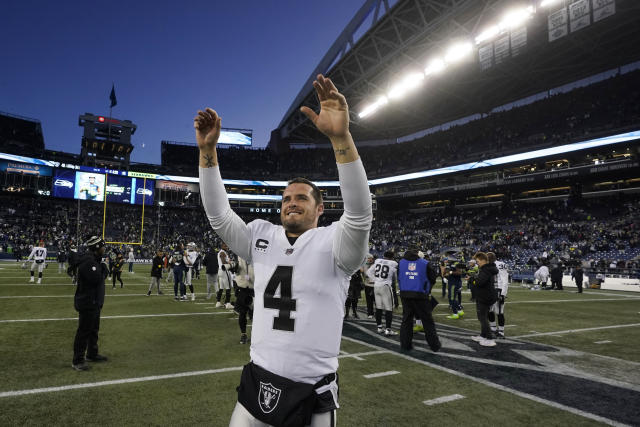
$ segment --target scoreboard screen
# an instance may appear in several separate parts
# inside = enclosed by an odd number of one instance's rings
[[[150,179],[146,179],[146,186],[144,178],[126,177],[122,176],[108,175],[106,187],[107,202],[134,204],[142,205],[144,199],[144,204],[148,206],[153,204],[153,200],[155,187],[155,181]]]

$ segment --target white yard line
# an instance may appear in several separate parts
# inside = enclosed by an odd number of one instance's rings
[[[112,380],[90,383],[85,383],[51,387],[0,392],[0,398],[9,397],[64,391],[78,389],[99,387],[103,386],[124,384],[186,377],[206,375],[238,371],[243,370],[242,366],[234,367],[199,371],[194,371],[171,374]],[[391,353],[387,350],[382,349],[373,351],[337,356],[340,358],[358,356],[365,356]]]
[[[591,302],[614,301],[619,301],[640,300],[640,297],[628,297],[624,298],[604,298],[580,299],[558,300],[546,300],[524,301],[511,301],[507,300],[506,305],[515,304],[522,304],[545,303],[543,304],[552,303],[579,302]]]
[[[90,383],[75,384],[71,385],[33,389],[10,391],[0,393],[0,398],[54,392],[78,389],[99,387],[103,386],[142,382],[177,378],[212,374],[236,371],[240,371],[244,367],[234,367],[210,370],[187,372],[172,374],[121,379],[117,380],[112,380]]]
[[[593,342],[596,344],[607,344],[613,342],[609,340],[605,340],[601,341]]]
[[[463,378],[485,385],[489,387],[510,393],[522,398],[530,400],[556,408],[577,415],[613,426],[626,426],[625,424],[594,414],[571,407],[524,392],[521,392],[515,389],[504,386],[479,378],[474,377],[442,366],[411,357],[411,356],[395,352],[389,352],[389,353],[401,358],[417,363]],[[384,350],[383,348],[357,339],[344,336],[341,338],[373,348]]]
[[[398,374],[401,372],[393,370],[395,371],[390,371],[375,373],[364,375],[362,376],[367,379],[382,377]]]
[[[102,316],[101,315],[101,320],[108,319],[143,318],[166,317],[196,316],[201,315],[207,315],[230,314],[227,312],[201,313],[198,312],[194,313],[175,313],[157,314],[135,315]],[[9,323],[32,322],[61,321],[78,320],[78,317],[70,317],[68,318],[51,318],[29,319],[22,319],[0,320],[0,323]]]
[[[514,339],[518,339],[522,338],[542,336],[553,335],[558,335],[570,333],[583,332],[599,330],[610,329],[622,328],[629,327],[635,327],[640,326],[640,323],[636,323],[632,324],[627,324],[607,326],[590,328],[575,329],[552,332],[536,333],[518,336],[509,338]]]
[[[430,406],[453,401],[465,398],[465,396],[458,394],[454,394],[452,395],[444,396],[437,398],[425,401],[423,401],[423,404]]]
[[[24,296],[0,296],[0,299],[9,299],[32,298],[72,298],[75,296],[70,294],[71,295],[46,295]],[[105,295],[106,298],[115,297],[129,297],[133,296],[138,297],[147,295],[145,294],[126,294],[110,295],[109,294]],[[159,296],[157,295],[151,295],[154,296]]]

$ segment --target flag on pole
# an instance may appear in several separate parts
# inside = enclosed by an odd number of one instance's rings
[[[117,99],[116,97],[114,84],[112,84],[112,87],[110,95],[110,99],[111,103],[110,104],[110,108],[111,108],[117,105]]]

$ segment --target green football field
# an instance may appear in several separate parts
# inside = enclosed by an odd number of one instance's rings
[[[433,293],[442,302],[433,313],[444,348],[436,354],[427,349],[423,334],[415,334],[413,351],[401,353],[397,337],[386,338],[375,333],[375,323],[360,312],[360,319],[345,321],[340,359],[340,407],[337,417],[339,426],[372,426],[603,425],[640,425],[640,293],[588,290],[579,295],[572,288],[565,291],[530,291],[514,283],[510,288],[505,312],[507,338],[493,348],[483,348],[469,338],[480,330],[473,305],[464,293],[465,317],[457,320],[446,319],[448,311],[438,283]],[[93,364],[91,371],[77,372],[71,368],[72,346],[78,317],[73,307],[74,286],[65,274],[57,274],[57,263],[48,266],[42,285],[28,283],[29,273],[16,263],[0,263],[0,426],[33,425],[227,425],[235,402],[241,368],[249,359],[249,346],[240,344],[237,316],[231,311],[215,307],[215,301],[205,299],[205,279],[195,280],[197,300],[179,303],[173,300],[173,286],[163,281],[164,296],[146,296],[149,280],[149,266],[136,265],[134,274],[123,272],[124,288],[112,289],[109,283],[100,327],[100,353],[109,357],[109,362]],[[398,329],[401,307],[394,319],[394,329]]]

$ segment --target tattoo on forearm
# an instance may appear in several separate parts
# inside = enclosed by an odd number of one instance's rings
[[[347,153],[350,149],[348,146],[347,148],[339,149],[335,149],[334,151],[335,155],[339,156],[343,156],[347,154]]]
[[[214,166],[213,157],[213,156],[209,154],[205,154],[204,157],[206,164],[207,167],[210,168]]]

